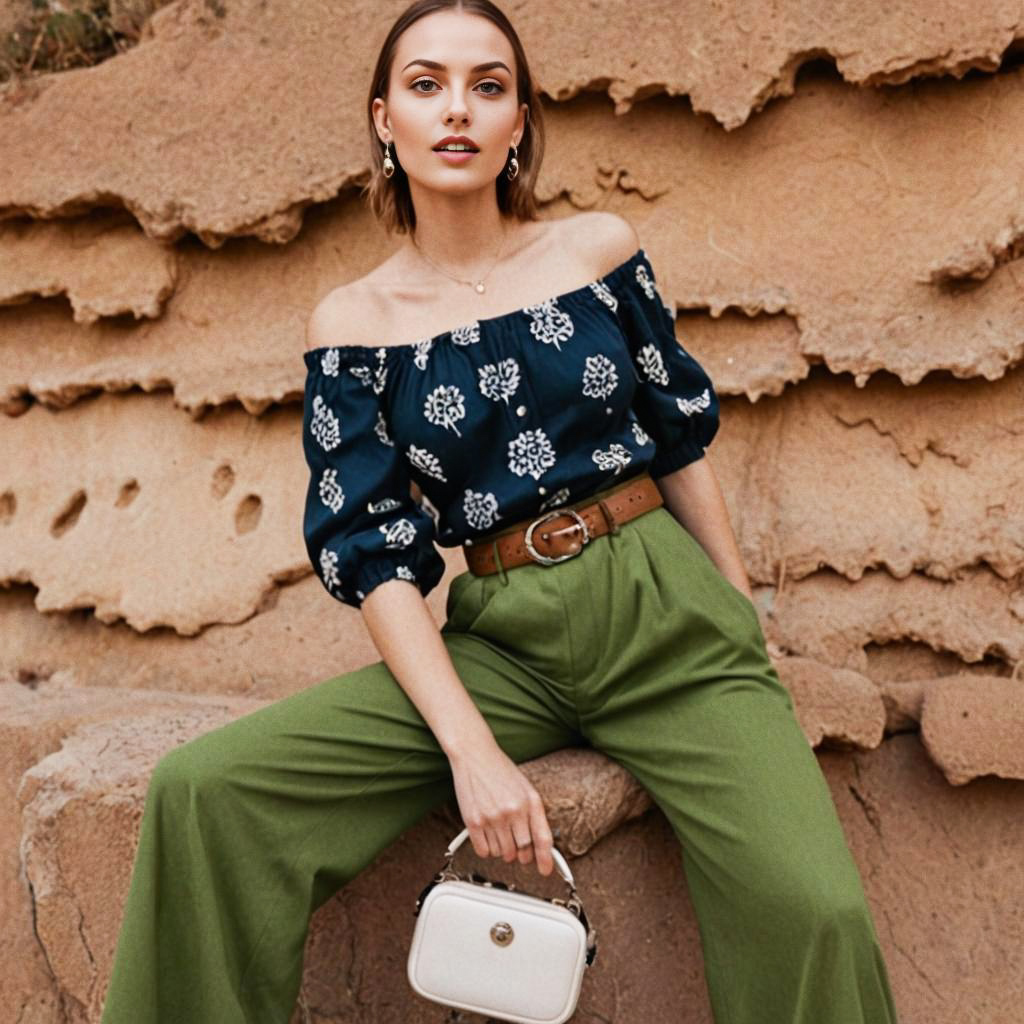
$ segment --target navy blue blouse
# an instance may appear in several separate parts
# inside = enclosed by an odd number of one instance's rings
[[[591,495],[645,470],[655,479],[702,457],[719,427],[719,403],[709,376],[675,338],[673,313],[662,301],[647,254],[643,248],[602,278],[524,308],[479,320],[412,343],[385,346],[343,345],[307,349],[302,439],[310,476],[302,530],[311,563],[330,595],[357,609],[375,586],[394,578],[408,580],[426,596],[441,580],[446,565],[434,544],[450,548]],[[421,489],[421,503],[412,498],[411,480]]]

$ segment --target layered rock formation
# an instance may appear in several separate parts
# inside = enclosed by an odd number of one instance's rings
[[[709,370],[722,400],[722,428],[709,454],[722,483],[771,652],[826,774],[873,907],[904,1024],[1010,1024],[1019,1018],[1024,778],[1024,324],[1019,260],[1024,224],[1016,145],[1022,132],[1024,2],[881,5],[794,0],[771,7],[733,3],[526,3],[511,11],[545,98],[550,143],[538,186],[545,217],[598,208],[618,211],[635,223],[687,346]],[[67,1024],[99,1020],[149,772],[161,753],[214,726],[379,657],[357,613],[332,601],[311,573],[299,532],[306,474],[299,442],[304,321],[320,295],[378,264],[394,247],[357,199],[368,172],[364,93],[379,42],[403,4],[178,0],[156,12],[137,48],[95,66],[15,82],[0,93],[0,669],[0,853],[7,868],[0,889],[0,1022]],[[601,754],[565,751],[528,765],[602,929],[603,963],[580,1004],[596,1020],[711,1020],[677,841],[645,792]],[[411,831],[317,914],[309,937],[303,1005],[315,1021],[441,1019],[406,990],[403,952],[408,926],[380,910],[392,898],[413,900],[458,821],[452,808]],[[442,549],[450,572],[427,601],[440,624],[448,580],[465,566],[458,550]]]

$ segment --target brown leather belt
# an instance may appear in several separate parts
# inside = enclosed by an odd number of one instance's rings
[[[551,565],[578,555],[591,539],[618,530],[618,525],[664,504],[661,492],[646,470],[645,471],[619,485],[596,493],[576,505],[552,509],[536,519],[522,521],[500,532],[464,542],[463,549],[469,570],[476,576],[498,572],[497,552],[501,566],[506,569],[529,563]]]

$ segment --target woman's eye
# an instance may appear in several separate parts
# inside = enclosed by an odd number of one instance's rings
[[[492,81],[481,82],[481,87],[490,86],[494,88],[490,90],[485,90],[485,95],[497,95],[504,91],[503,87],[499,82]],[[416,91],[427,93],[435,90],[429,89],[417,89],[422,85],[432,86],[438,84],[431,79],[421,79],[413,82],[410,88]]]

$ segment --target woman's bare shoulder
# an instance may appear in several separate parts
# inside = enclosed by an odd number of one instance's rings
[[[379,280],[384,263],[365,275],[333,288],[317,302],[307,322],[305,348],[309,350],[327,346],[373,346],[379,343],[384,308]]]
[[[358,282],[352,282],[334,288],[320,299],[310,314],[306,327],[305,348],[311,350],[326,346],[337,346],[359,344],[359,325],[364,322],[365,307],[362,308],[362,315],[355,315],[356,311],[365,302],[364,289]]]
[[[640,247],[639,237],[634,227],[626,218],[612,211],[595,210],[578,212],[573,218],[571,226],[576,243],[591,259],[595,278],[603,277],[633,256]]]

